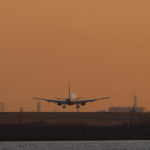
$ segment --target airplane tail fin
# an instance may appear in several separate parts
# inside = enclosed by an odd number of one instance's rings
[[[69,82],[69,91],[68,92],[69,96],[68,94],[69,98],[71,95],[70,91],[71,93],[70,88],[70,80]]]

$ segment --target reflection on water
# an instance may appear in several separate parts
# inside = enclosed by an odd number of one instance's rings
[[[60,141],[34,142],[0,142],[0,150],[150,150],[150,141],[146,141],[142,140],[144,141]]]

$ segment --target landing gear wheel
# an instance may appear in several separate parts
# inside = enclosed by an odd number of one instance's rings
[[[63,106],[64,110],[66,107],[64,104]]]

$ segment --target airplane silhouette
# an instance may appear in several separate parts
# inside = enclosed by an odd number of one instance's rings
[[[93,102],[97,100],[102,100],[112,98],[110,97],[105,97],[90,99],[81,99],[80,97],[78,98],[75,97],[75,94],[70,92],[71,91],[70,88],[70,84],[69,82],[68,97],[66,98],[62,98],[52,99],[48,99],[36,97],[32,97],[32,99],[40,100],[44,101],[51,102],[55,103],[59,106],[63,105],[63,108],[66,108],[66,105],[76,105],[76,108],[79,109],[80,107],[80,105],[86,105],[86,103],[91,102]]]

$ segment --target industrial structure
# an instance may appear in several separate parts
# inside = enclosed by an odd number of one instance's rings
[[[111,107],[107,110],[110,112],[144,112],[144,107],[136,107],[136,110],[132,108],[135,108],[133,107],[127,106],[129,107]]]
[[[135,94],[133,97],[133,106],[121,107],[120,106],[118,107],[115,106],[114,108],[114,106],[109,108],[108,107],[108,112],[144,112],[144,107],[137,107],[137,97]]]

